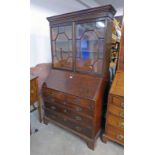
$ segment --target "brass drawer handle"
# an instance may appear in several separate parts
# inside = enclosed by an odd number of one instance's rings
[[[80,116],[76,116],[75,119],[79,121],[83,120],[82,119]]]
[[[79,131],[81,131],[81,128],[78,126],[76,126],[75,129]]]
[[[56,110],[56,107],[55,106],[51,106],[52,111],[53,110]]]
[[[120,117],[124,117],[124,111],[121,111],[119,114]]]
[[[117,139],[121,141],[122,140],[124,139],[124,136],[122,135],[117,135]]]
[[[120,128],[124,128],[124,122],[120,122],[119,125]]]
[[[64,109],[64,113],[67,113],[67,109]]]
[[[77,112],[82,112],[82,108],[78,107],[76,109]]]
[[[124,102],[122,102],[121,105],[122,108],[124,108]]]
[[[34,90],[31,90],[31,94],[35,93],[34,92]]]

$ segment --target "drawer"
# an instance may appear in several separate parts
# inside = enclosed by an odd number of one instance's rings
[[[95,105],[94,101],[93,101],[86,99],[82,99],[78,97],[71,95],[65,94],[61,92],[54,90],[53,89],[43,88],[43,96],[46,97],[50,96],[54,98],[56,98],[60,100],[64,101],[70,104],[70,103],[73,104],[79,105],[88,109],[92,111],[94,111],[94,106],[95,108],[94,103]]]
[[[60,100],[64,100],[65,98],[65,97],[64,93],[51,89],[45,88],[43,90],[43,96],[46,97],[51,97],[56,98]]]
[[[124,144],[124,131],[119,130],[109,125],[107,125],[106,128],[106,132],[107,136],[118,142],[122,144]]]
[[[37,99],[38,94],[36,93],[38,93],[37,90],[37,81],[38,80],[34,79],[30,81],[30,102],[31,104],[35,102]]]
[[[122,97],[116,96],[112,96],[111,94],[110,98],[109,103],[113,104],[122,108],[124,108],[124,98]]]
[[[79,105],[88,109],[92,111],[94,111],[95,104],[94,101],[93,101],[86,99],[82,99],[78,97],[70,95],[66,95],[66,100],[69,104],[70,103],[74,104]]]
[[[57,112],[46,109],[45,110],[45,115],[51,119],[54,120],[59,123],[65,126],[66,126],[71,129],[88,137],[92,138],[92,132],[93,134],[92,129],[92,128],[87,126],[83,126],[75,122],[69,118],[67,117],[63,117],[65,116],[61,115],[58,113]]]
[[[45,102],[54,103],[60,104],[65,106],[71,109],[76,112],[83,114],[88,115],[92,117],[94,116],[94,108],[89,108],[85,106],[83,106],[80,104],[75,104],[72,102],[69,101],[71,100],[66,99],[66,95],[64,98],[65,98],[64,100],[56,98],[55,96],[49,95],[44,97],[43,97]]]
[[[108,112],[117,116],[124,118],[124,109],[120,108],[119,107],[112,104],[108,104]]]
[[[45,102],[46,109],[47,108],[51,110],[51,111],[55,111],[59,113],[61,113],[69,117],[74,120],[78,123],[89,126],[93,125],[93,119],[84,115],[80,114],[77,113],[67,107],[64,106],[56,103],[57,102],[51,103]]]
[[[122,130],[124,130],[124,119],[123,119],[119,117],[117,117],[108,113],[107,116],[107,120],[106,124],[108,124],[118,128]]]

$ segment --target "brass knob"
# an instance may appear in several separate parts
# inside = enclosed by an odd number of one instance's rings
[[[120,122],[119,125],[120,128],[124,128],[124,122]]]
[[[64,113],[68,112],[67,111],[67,109],[64,109]]]
[[[83,120],[82,119],[81,117],[77,116],[74,118],[79,121]]]
[[[119,116],[124,117],[124,111],[121,111],[119,114]]]
[[[93,66],[91,65],[88,66],[90,67],[88,68],[93,69]]]
[[[65,106],[67,104],[65,100],[63,103]]]
[[[76,109],[77,112],[82,112],[82,108],[78,107]]]
[[[119,140],[123,140],[124,138],[124,136],[122,135],[117,135],[117,139]]]
[[[35,93],[34,92],[34,90],[31,90],[31,94]]]
[[[121,105],[122,108],[124,108],[124,102],[122,102]]]

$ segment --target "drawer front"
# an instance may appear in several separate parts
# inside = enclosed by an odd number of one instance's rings
[[[93,101],[86,99],[82,99],[78,97],[70,95],[66,95],[66,100],[69,104],[70,103],[74,104],[79,105],[88,109],[91,111],[94,111],[95,105],[94,101]]]
[[[30,102],[31,104],[35,102],[37,99],[37,81],[38,80],[34,79],[30,81]]]
[[[122,108],[124,108],[124,98],[123,97],[113,96],[111,94],[109,103],[113,104]]]
[[[110,114],[107,114],[107,123],[105,124],[108,124],[112,126],[117,127],[119,129],[124,130],[124,119],[120,118]]]
[[[120,117],[124,118],[124,109],[120,108],[119,107],[112,104],[108,104],[108,112],[110,112],[110,113]]]
[[[106,133],[108,136],[109,137],[118,142],[122,144],[124,144],[124,131],[118,130],[118,129],[113,127],[109,125],[107,125],[106,128]]]
[[[45,110],[45,115],[51,119],[54,120],[59,123],[65,126],[66,126],[71,129],[88,137],[92,138],[92,128],[91,128],[87,126],[86,127],[81,125],[80,125],[69,118],[68,117],[64,117],[58,113],[54,111],[46,109]]]
[[[57,111],[55,112],[61,113],[69,117],[77,122],[77,123],[86,125],[88,126],[92,126],[93,124],[93,118],[92,120],[89,116],[89,118],[83,115],[77,113],[67,107],[64,106],[59,104],[56,102],[49,102],[51,103],[45,102],[45,106],[52,111]]]
[[[60,100],[64,100],[65,98],[65,97],[64,93],[58,92],[60,91],[52,90],[54,89],[43,88],[43,96],[46,97],[52,97]]]
[[[52,93],[54,94],[50,93],[53,91],[49,91],[48,89],[44,91],[43,92],[43,97],[45,102],[51,102],[49,103],[53,102],[51,103],[58,102],[56,103],[64,105],[69,108],[70,108],[76,112],[83,114],[89,115],[89,116],[93,117],[94,115],[94,103],[92,101],[81,99],[71,96],[64,94],[60,92]]]

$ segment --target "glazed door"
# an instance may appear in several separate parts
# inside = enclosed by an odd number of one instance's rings
[[[52,27],[51,30],[52,50],[52,60],[53,68],[61,69],[72,70],[73,70],[73,56],[72,37],[72,22],[71,24],[61,25],[55,26],[57,27]]]
[[[103,70],[103,66],[104,50],[105,35],[106,25],[106,21],[104,20],[100,20],[98,21],[79,22],[76,25],[76,36],[75,40],[76,44],[76,59],[75,70],[81,72],[85,72],[95,74],[102,74]]]

